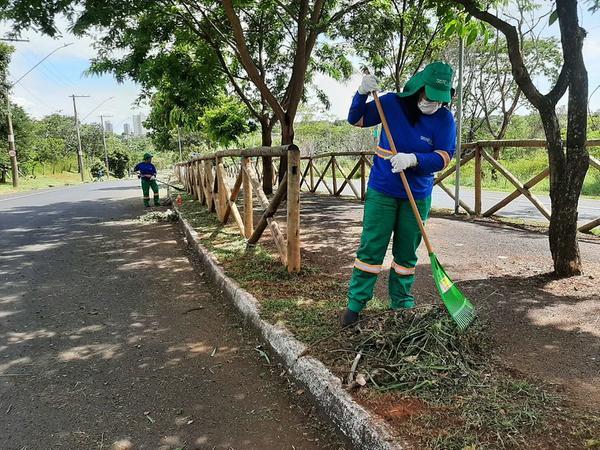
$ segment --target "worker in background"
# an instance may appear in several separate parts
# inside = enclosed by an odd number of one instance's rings
[[[349,286],[348,303],[340,318],[341,326],[347,326],[357,321],[360,313],[372,296],[378,274],[383,271],[383,262],[390,240],[393,235],[393,257],[389,277],[390,308],[395,309],[406,309],[415,307],[415,299],[411,292],[414,281],[417,261],[417,249],[421,241],[421,234],[399,174],[404,171],[423,221],[427,219],[430,212],[434,173],[444,169],[450,162],[455,152],[456,130],[453,114],[444,106],[451,101],[452,67],[442,62],[433,62],[409,79],[401,93],[387,93],[380,98],[398,153],[393,154],[386,133],[381,133],[369,179],[364,208],[362,235]],[[381,123],[375,102],[366,102],[370,92],[379,90],[378,82],[374,75],[365,75],[350,107],[348,118],[350,124],[360,127],[371,127]]]
[[[160,206],[159,199],[159,190],[156,178],[157,172],[156,168],[152,163],[152,154],[146,152],[143,156],[143,161],[137,164],[134,168],[134,172],[137,172],[138,176],[141,180],[141,185],[143,193],[143,202],[145,207],[150,207],[150,200],[149,191],[151,187],[154,194],[153,200],[154,202],[154,206]]]

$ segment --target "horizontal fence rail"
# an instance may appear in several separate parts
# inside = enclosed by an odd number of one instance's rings
[[[302,156],[298,147],[294,145],[273,147],[259,147],[246,149],[226,150],[196,157],[188,161],[175,164],[175,176],[185,187],[188,193],[216,214],[221,223],[227,223],[231,217],[249,245],[257,244],[268,227],[281,260],[291,273],[299,271],[301,266],[300,247],[300,190],[316,193],[321,184],[330,196],[342,196],[347,186],[355,198],[364,202],[367,185],[368,174],[373,165],[374,151],[331,152],[312,156]],[[499,161],[500,150],[508,148],[545,148],[547,142],[543,140],[497,140],[466,143],[462,145],[461,167],[474,161],[474,205],[469,205],[459,198],[459,206],[471,216],[488,217],[494,215],[520,196],[524,196],[546,219],[550,220],[551,212],[531,190],[535,186],[549,176],[549,168],[546,167],[530,179],[522,182]],[[489,164],[494,171],[514,186],[514,190],[488,209],[482,211],[482,164]],[[436,175],[434,183],[454,200],[456,195],[443,182],[456,172],[456,162]],[[286,231],[285,236],[274,216],[284,202],[286,210]],[[278,165],[272,159],[287,157],[286,173],[278,183]],[[581,232],[589,232],[600,225],[600,217],[578,227]],[[590,155],[590,170],[600,170],[600,161]],[[254,214],[254,197],[261,209],[256,224]],[[600,140],[589,140],[587,147],[600,147]],[[263,186],[277,186],[270,198]],[[244,199],[240,210],[236,201],[241,195]]]
[[[489,140],[462,144],[464,154],[461,158],[461,168],[473,160],[475,167],[475,178],[474,183],[475,199],[472,207],[459,198],[459,206],[470,215],[481,217],[491,217],[514,200],[522,195],[529,200],[546,219],[550,220],[551,213],[530,189],[549,176],[549,168],[547,167],[530,179],[523,183],[494,157],[487,149],[492,149],[496,152],[504,148],[546,148],[546,140]],[[301,180],[301,187],[311,192],[316,192],[322,184],[331,196],[340,196],[348,184],[355,199],[364,200],[366,190],[367,168],[371,168],[374,151],[362,152],[335,152],[303,157],[304,164]],[[514,186],[515,190],[500,201],[485,211],[482,211],[482,165],[485,161]],[[434,184],[440,187],[455,202],[455,194],[443,182],[456,172],[456,162],[454,165],[437,174]],[[588,232],[600,225],[600,217],[579,227],[580,232]],[[355,158],[346,173],[339,163],[342,158]],[[600,170],[600,161],[590,155],[590,170]],[[600,146],[600,140],[588,140],[588,147]],[[358,173],[358,180],[354,178]],[[360,183],[359,187],[353,183]]]

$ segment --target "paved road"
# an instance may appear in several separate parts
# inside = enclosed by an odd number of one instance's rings
[[[204,276],[201,268],[191,264],[174,223],[147,224],[135,219],[144,213],[136,181],[81,185],[0,198],[0,449],[170,449],[181,448],[308,449],[344,447],[330,429],[318,419],[299,391],[289,383],[280,366],[270,364],[257,352],[258,339],[245,329],[233,310]]]
[[[497,215],[528,220],[547,221],[544,217],[531,202],[521,195],[495,214]],[[600,217],[600,200],[581,198],[579,204],[579,221],[580,225]],[[432,207],[439,208],[454,209],[454,200],[449,197],[442,189],[436,186],[432,195]],[[482,192],[482,211],[487,210],[510,194],[509,192],[487,191]],[[461,186],[460,195],[461,200],[472,208],[474,204],[474,189]],[[541,203],[545,205],[548,210],[551,210],[551,204],[549,196],[541,194],[536,194]],[[346,186],[343,191],[343,195],[354,196],[350,187]],[[327,193],[327,189],[321,183],[318,188],[318,192]],[[355,180],[355,188],[360,189],[360,180]],[[329,186],[332,187],[332,179],[327,179]],[[448,187],[454,192],[454,186],[448,186]]]

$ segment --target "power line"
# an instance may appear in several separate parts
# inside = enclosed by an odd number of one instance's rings
[[[115,98],[116,97],[112,96],[104,100],[88,113],[82,120],[83,121],[99,108],[101,106],[108,101]]]

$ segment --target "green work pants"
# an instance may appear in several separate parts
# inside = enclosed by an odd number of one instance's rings
[[[141,185],[143,193],[143,201],[145,206],[150,206],[149,202],[150,202],[149,190],[151,188],[154,194],[153,198],[155,206],[160,206],[159,199],[159,189],[156,180],[149,180],[148,178],[142,177],[141,180]]]
[[[348,308],[353,311],[359,313],[373,296],[374,287],[378,275],[383,269],[383,261],[393,233],[393,261],[390,269],[389,282],[390,307],[394,309],[414,307],[414,298],[411,293],[417,261],[416,252],[422,236],[408,200],[391,197],[369,188],[367,192],[364,208],[363,227],[360,246],[358,250],[349,287],[348,300]],[[431,197],[415,201],[424,222],[428,217],[431,205]]]

